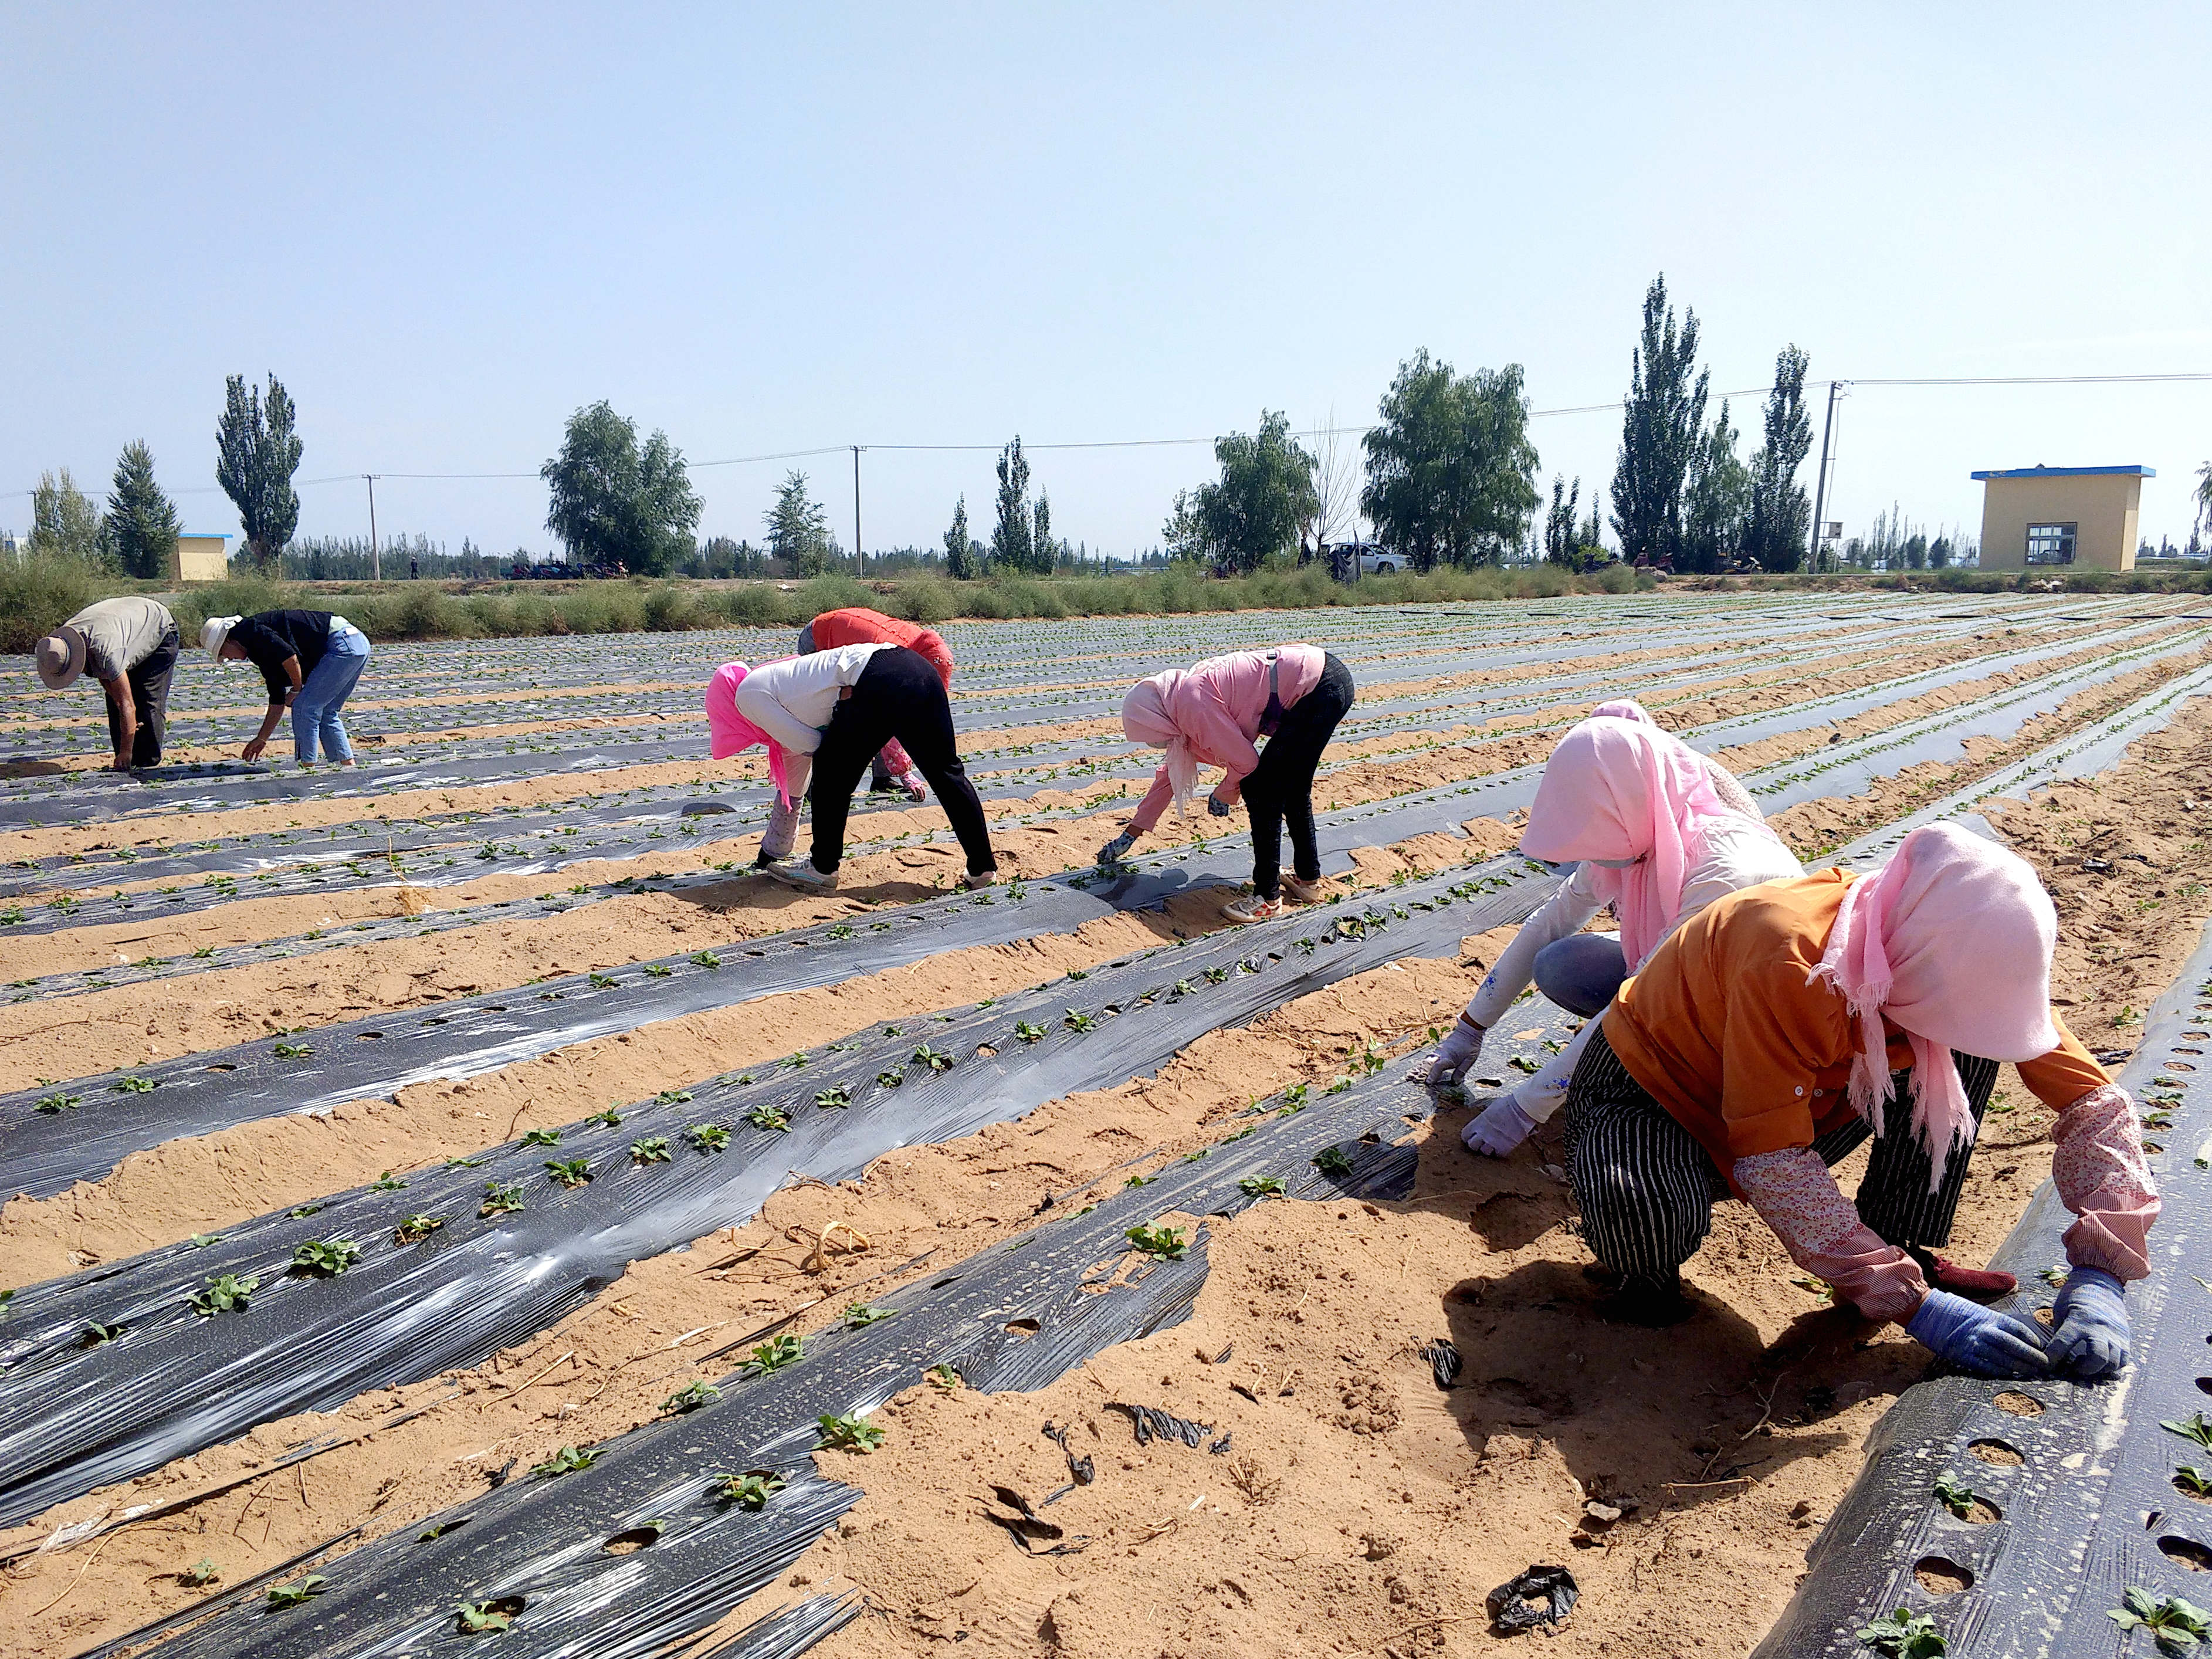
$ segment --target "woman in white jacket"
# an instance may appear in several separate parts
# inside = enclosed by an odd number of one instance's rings
[[[1579,867],[1522,927],[1439,1048],[1428,1079],[1435,1086],[1458,1085],[1478,1058],[1486,1033],[1504,1017],[1532,980],[1548,1000],[1589,1021],[1565,1049],[1527,1081],[1492,1101],[1462,1132],[1471,1151],[1504,1158],[1559,1109],[1589,1035],[1622,982],[1676,927],[1723,895],[1760,883],[1800,877],[1802,869],[1734,776],[1653,724],[1638,704],[1626,701],[1607,703],[1562,738],[1547,763],[1521,843],[1523,852],[1550,862],[1579,861]],[[1608,904],[1620,926],[1618,934],[1584,933],[1579,930]]]

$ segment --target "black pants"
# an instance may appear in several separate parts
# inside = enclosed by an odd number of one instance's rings
[[[957,754],[946,690],[933,667],[921,655],[902,646],[878,652],[870,659],[848,698],[840,701],[815,757],[811,784],[813,866],[825,873],[835,872],[842,860],[847,820],[854,792],[871,760],[889,739],[897,738],[935,793],[965,853],[970,874],[996,868],[981,805]]]
[[[1671,1283],[1681,1264],[1701,1246],[1709,1231],[1711,1206],[1729,1190],[1704,1147],[1621,1066],[1600,1027],[1587,1045],[1573,1075],[1564,1116],[1570,1180],[1581,1212],[1585,1240],[1599,1261],[1632,1279]],[[1930,1191],[1931,1159],[1911,1127],[1907,1073],[1899,1073],[1896,1093],[1855,1200],[1862,1220],[1885,1242],[1900,1248],[1933,1249],[1948,1244],[1967,1172],[1972,1148],[1954,1148],[1940,1186]],[[1954,1058],[1978,1127],[1989,1102],[1998,1069],[1994,1060],[1961,1054]],[[1857,1119],[1814,1140],[1813,1149],[1832,1167],[1870,1136],[1870,1127]]]
[[[152,653],[140,664],[125,671],[124,677],[135,705],[136,731],[131,757],[133,767],[150,767],[160,763],[166,732],[166,709],[179,648],[179,635],[172,627]],[[106,696],[111,749],[120,747],[123,729],[121,710],[113,695]]]
[[[1316,881],[1321,874],[1313,815],[1312,788],[1322,752],[1354,700],[1353,681],[1348,669],[1332,653],[1328,653],[1320,679],[1285,714],[1276,732],[1267,739],[1255,769],[1243,780],[1241,793],[1248,811],[1254,847],[1254,888],[1258,896],[1269,900],[1279,896],[1281,830],[1288,822],[1295,872],[1303,881]]]

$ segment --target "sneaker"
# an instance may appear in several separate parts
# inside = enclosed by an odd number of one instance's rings
[[[1223,915],[1232,923],[1245,924],[1271,921],[1283,915],[1285,907],[1280,898],[1263,899],[1254,894],[1237,900],[1225,906]]]
[[[1310,882],[1296,876],[1285,876],[1281,882],[1282,892],[1285,897],[1299,904],[1310,904],[1321,902],[1327,895],[1329,885],[1326,878]]]
[[[824,891],[836,889],[839,877],[836,872],[824,872],[815,867],[811,860],[793,857],[764,866],[767,873],[774,879],[800,890]]]
[[[983,889],[995,885],[1000,879],[1000,872],[994,868],[968,872],[962,879],[962,886],[971,890]]]
[[[1941,1254],[1911,1246],[1907,1252],[1921,1267],[1924,1277],[1930,1286],[1978,1301],[1990,1301],[2010,1293],[2018,1287],[2014,1275],[1997,1270],[1970,1268],[1954,1262]]]

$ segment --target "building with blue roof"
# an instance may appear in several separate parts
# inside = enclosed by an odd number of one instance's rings
[[[1984,509],[1980,543],[1980,566],[1985,569],[2083,568],[2124,571],[2135,567],[2142,481],[2155,475],[2154,469],[2142,465],[2039,466],[1972,471],[1972,479],[1985,483]]]

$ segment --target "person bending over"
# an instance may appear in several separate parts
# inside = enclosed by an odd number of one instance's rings
[[[750,667],[740,662],[723,665],[711,680],[705,697],[714,758],[727,758],[757,743],[766,745],[778,798],[758,860],[775,879],[816,891],[836,887],[851,799],[870,759],[895,737],[939,799],[967,858],[966,887],[980,889],[996,881],[996,863],[981,803],[957,755],[945,686],[929,663],[911,648],[870,642],[845,646]],[[813,847],[810,860],[789,858],[799,803],[812,781]]]
[[[287,610],[207,619],[201,630],[201,645],[216,662],[250,660],[264,677],[270,701],[259,729],[240,752],[244,761],[258,761],[288,708],[291,714],[296,758],[302,766],[314,763],[319,753],[343,768],[356,763],[341,711],[370,658],[372,648],[367,636],[341,616],[316,611]]]
[[[1479,1056],[1485,1037],[1532,981],[1554,1004],[1594,1022],[1625,979],[1677,927],[1722,896],[1760,882],[1802,875],[1802,869],[1731,775],[1653,724],[1634,703],[1611,703],[1569,731],[1547,759],[1521,842],[1522,851],[1550,862],[1579,861],[1579,866],[1517,932],[1438,1048],[1428,1080],[1432,1086],[1459,1085]],[[1565,1049],[1518,1087],[1494,1099],[1462,1132],[1471,1151],[1504,1158],[1557,1111],[1589,1031],[1587,1024]],[[1615,913],[1618,932],[1590,934],[1578,930],[1608,905]]]
[[[1224,914],[1233,922],[1264,921],[1282,914],[1284,891],[1300,903],[1312,902],[1322,894],[1312,803],[1313,786],[1322,751],[1355,699],[1352,676],[1340,659],[1307,643],[1209,658],[1188,671],[1170,671],[1140,681],[1125,696],[1121,723],[1129,739],[1166,750],[1166,758],[1124,831],[1099,849],[1100,866],[1115,865],[1158,821],[1170,801],[1187,813],[1201,762],[1222,768],[1225,776],[1207,798],[1207,811],[1215,817],[1230,817],[1242,797],[1250,824],[1254,852],[1253,896],[1228,904]],[[1293,876],[1280,877],[1281,832],[1287,822],[1292,847]]]
[[[801,655],[854,643],[887,643],[904,646],[923,656],[936,672],[948,692],[956,665],[946,642],[934,629],[862,607],[848,607],[821,613],[799,631],[797,651]],[[902,789],[916,803],[927,798],[924,780],[901,744],[894,738],[872,760],[870,787],[875,792]]]
[[[2160,1208],[2142,1151],[2136,1109],[2050,1007],[2048,980],[2057,927],[2053,905],[2024,860],[1956,826],[1939,823],[1911,831],[1885,867],[1863,878],[1839,869],[1753,887],[1720,899],[1675,932],[1618,993],[1576,1067],[1565,1114],[1569,1177],[1592,1253],[1620,1277],[1629,1316],[1663,1319],[1680,1311],[1678,1268],[1704,1242],[1715,1199],[1739,1194],[1771,1228],[1796,1263],[1869,1318],[1896,1322],[1942,1357],[1982,1376],[2107,1377],[2126,1364],[2129,1330],[2122,1285],[2148,1273],[2147,1235]],[[2057,1113],[2052,1182],[2075,1220],[2063,1237],[2069,1267],[2050,1333],[1928,1284],[1927,1252],[1947,1241],[2000,1061]],[[1854,1202],[1843,1197],[1829,1168],[1870,1137],[1874,1146]]]
[[[33,653],[36,672],[47,690],[62,690],[73,684],[88,667],[101,685],[105,697],[114,771],[158,765],[165,739],[167,707],[180,643],[173,614],[158,602],[140,597],[126,596],[94,602],[37,642]]]

